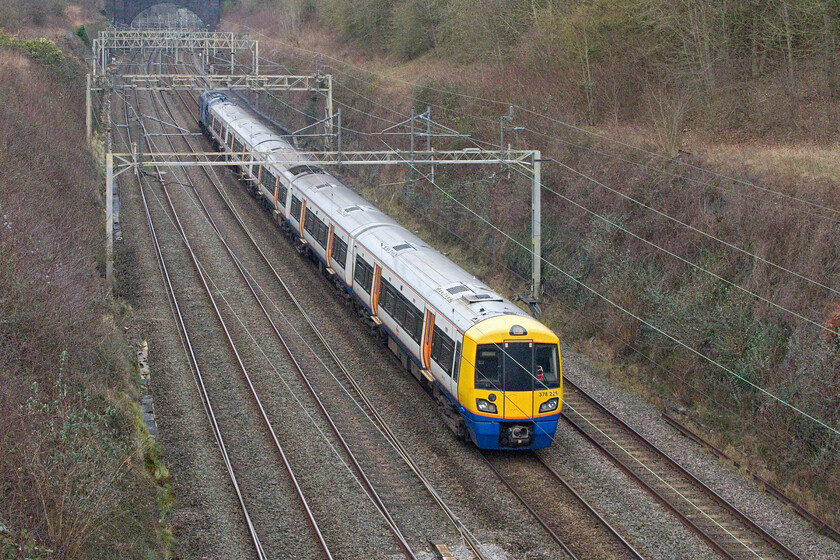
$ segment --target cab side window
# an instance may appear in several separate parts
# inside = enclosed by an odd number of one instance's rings
[[[502,369],[501,350],[495,345],[479,345],[477,348],[475,364],[475,389],[497,390],[501,390],[501,375]]]
[[[559,371],[559,355],[556,344],[536,344],[534,356],[535,366],[535,388],[539,390],[545,388],[556,388],[560,387]]]

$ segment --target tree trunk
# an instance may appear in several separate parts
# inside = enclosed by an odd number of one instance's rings
[[[579,47],[579,52],[581,67],[582,81],[582,85],[584,92],[587,105],[587,124],[594,124],[594,114],[595,110],[594,95],[594,83],[592,77],[590,58],[590,53],[588,43],[588,37],[585,28],[582,33],[583,35],[583,43]]]
[[[757,10],[752,10],[752,24],[750,32],[750,40],[751,54],[750,58],[751,74],[751,79],[756,79],[759,75],[760,71],[759,66],[759,18]]]
[[[829,96],[836,99],[840,93],[840,84],[838,81],[837,48],[837,40],[836,35],[837,25],[836,2],[827,2],[823,14],[823,66],[824,86]]]
[[[787,2],[782,2],[782,14],[784,26],[784,31],[785,47],[788,71],[788,76],[791,88],[795,86],[794,75],[792,38],[793,32],[791,24],[789,7]]]

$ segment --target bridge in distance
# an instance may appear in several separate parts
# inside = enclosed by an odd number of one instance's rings
[[[144,11],[156,5],[165,4],[190,10],[211,30],[215,30],[219,26],[222,10],[222,0],[169,0],[165,3],[158,0],[106,0],[106,12],[110,22],[116,25],[130,25],[135,18]]]

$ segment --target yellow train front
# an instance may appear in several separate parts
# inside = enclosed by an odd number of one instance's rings
[[[485,449],[535,449],[548,447],[553,442],[562,404],[562,371],[558,337],[541,323],[529,317],[514,315],[501,315],[479,322],[464,333],[458,389],[459,408],[469,437],[479,447]]]
[[[394,221],[333,176],[298,153],[289,141],[268,127],[240,103],[234,102],[223,92],[208,91],[201,94],[201,120],[204,131],[222,151],[231,152],[230,159],[234,164],[242,151],[262,152],[263,164],[250,163],[239,166],[253,194],[259,197],[303,253],[320,262],[334,284],[354,307],[367,326],[375,329],[406,368],[421,382],[430,386],[449,428],[484,449],[532,449],[548,447],[553,440],[562,404],[562,378],[558,338],[553,332]]]

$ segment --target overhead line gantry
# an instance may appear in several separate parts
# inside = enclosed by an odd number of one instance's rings
[[[238,165],[248,169],[270,163],[284,165],[299,164],[302,159],[321,165],[410,165],[413,169],[417,165],[443,165],[462,164],[485,165],[502,165],[522,168],[532,175],[532,267],[531,289],[534,306],[541,297],[541,152],[537,150],[508,150],[492,151],[468,148],[463,150],[437,151],[328,151],[295,152],[294,157],[284,158],[282,154],[271,152],[161,152],[142,153],[142,157],[135,153],[107,153],[106,158],[106,192],[113,192],[114,179],[131,168],[138,172],[141,168],[168,166],[185,167]],[[110,210],[106,215],[113,225],[113,214]]]
[[[178,29],[156,29],[108,28],[92,44],[93,56],[92,72],[87,77],[86,112],[86,126],[88,141],[92,133],[92,93],[119,89],[148,90],[193,90],[220,89],[261,92],[312,92],[322,94],[326,97],[325,124],[331,126],[333,114],[333,96],[332,75],[321,73],[320,68],[312,75],[260,74],[259,42],[253,39],[237,37],[232,32],[214,32]],[[112,65],[116,55],[131,52],[145,53],[154,51],[171,52],[177,60],[184,52],[200,53],[203,63],[203,73],[116,73]],[[250,64],[236,66],[237,53],[250,52]]]

